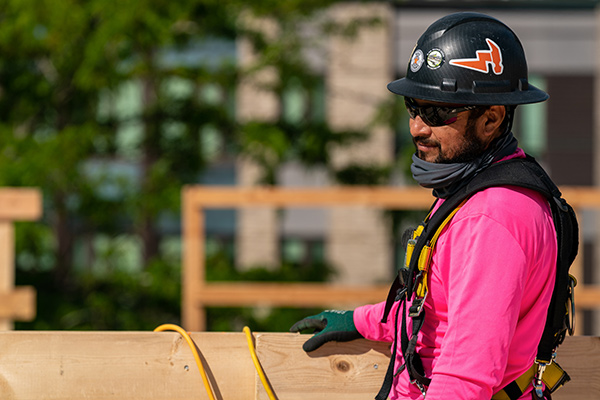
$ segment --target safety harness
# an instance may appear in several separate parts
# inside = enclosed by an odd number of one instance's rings
[[[400,302],[395,315],[395,337],[398,337],[399,312],[402,312],[400,342],[404,363],[395,372],[394,367],[398,340],[394,341],[391,359],[380,391],[374,399],[385,400],[390,392],[394,377],[406,369],[412,383],[416,385],[424,396],[431,380],[425,376],[423,365],[416,350],[417,338],[425,317],[424,304],[429,290],[427,276],[435,244],[441,232],[464,203],[476,192],[495,186],[518,186],[538,191],[546,197],[550,205],[557,236],[557,258],[555,283],[542,337],[539,344],[535,362],[525,373],[493,396],[491,400],[517,400],[533,384],[532,399],[550,399],[553,392],[571,379],[555,361],[557,347],[562,343],[567,333],[573,334],[574,312],[574,288],[576,281],[569,273],[569,269],[578,252],[578,224],[572,207],[562,198],[562,194],[543,169],[531,155],[495,163],[478,174],[456,193],[444,201],[435,213],[430,213],[422,224],[412,234],[408,241],[404,266],[400,270],[389,291],[382,322],[386,322],[394,302]],[[407,333],[407,318],[412,318],[412,331]]]

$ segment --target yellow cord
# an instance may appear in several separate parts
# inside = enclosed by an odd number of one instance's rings
[[[185,339],[192,351],[197,365],[202,377],[204,385],[210,400],[215,400],[214,394],[208,380],[202,363],[196,346],[190,336],[185,330],[178,326],[173,324],[164,324],[154,329],[154,332],[159,332],[169,330],[177,331]],[[249,349],[255,368],[265,389],[270,400],[277,400],[270,386],[259,362],[253,342],[253,337],[249,328],[246,325],[243,329],[246,336]]]
[[[197,365],[202,377],[203,382],[208,395],[210,400],[215,400],[215,398],[212,389],[208,380],[203,366],[195,344],[187,332],[180,327],[176,325],[170,324],[164,324],[154,329],[154,332],[158,332],[162,331],[171,330],[178,332],[185,339],[192,351]]]
[[[257,356],[253,342],[253,337],[251,332],[249,328],[246,326],[242,329],[246,336],[248,345],[250,352],[255,368],[266,391],[270,400],[277,400],[268,382],[260,364]]]

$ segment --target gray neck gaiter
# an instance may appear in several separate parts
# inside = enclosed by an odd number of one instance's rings
[[[447,198],[453,194],[479,172],[494,162],[499,160],[512,154],[517,150],[518,142],[511,132],[510,132],[496,139],[481,156],[469,162],[463,163],[433,163],[422,160],[414,154],[412,157],[411,171],[414,179],[422,186],[426,188],[433,188],[433,196],[444,199]]]

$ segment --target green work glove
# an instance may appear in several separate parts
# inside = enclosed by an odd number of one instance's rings
[[[320,347],[325,343],[331,341],[343,342],[358,339],[363,337],[357,330],[353,321],[353,311],[328,310],[316,315],[305,318],[295,323],[290,329],[291,332],[299,332],[306,329],[312,329],[317,333],[303,344],[304,351],[309,352],[313,351]]]

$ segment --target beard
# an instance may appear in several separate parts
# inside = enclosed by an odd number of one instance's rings
[[[465,129],[465,133],[462,138],[462,142],[456,152],[450,156],[444,151],[442,149],[440,143],[433,143],[429,142],[425,139],[417,137],[413,138],[416,147],[417,141],[426,142],[436,145],[438,149],[438,155],[435,160],[431,161],[434,163],[449,164],[454,163],[464,163],[469,162],[479,157],[484,152],[488,145],[480,138],[476,135],[476,119],[468,119]],[[423,154],[417,149],[416,154],[420,159],[425,159]]]

